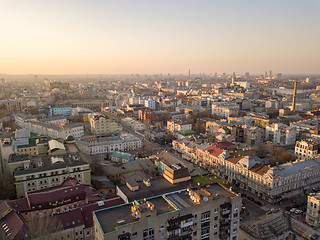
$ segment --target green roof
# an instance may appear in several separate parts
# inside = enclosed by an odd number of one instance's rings
[[[132,156],[132,154],[126,153],[116,151],[114,152],[113,152],[111,157],[121,158],[130,160],[130,159]]]
[[[36,139],[32,138],[29,139],[29,144],[26,144],[17,146],[17,148],[20,148],[33,147],[37,146],[36,141]]]
[[[179,131],[178,134],[185,136],[187,136],[197,134],[197,132],[192,130],[187,130],[183,131]]]

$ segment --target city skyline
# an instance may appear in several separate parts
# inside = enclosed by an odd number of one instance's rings
[[[316,14],[320,7],[320,3],[316,1],[270,1],[259,2],[247,0],[222,2],[212,1],[182,1],[141,1],[137,2],[129,1],[71,1],[66,2],[60,1],[2,1],[0,12],[0,25],[3,34],[0,40],[0,74],[123,74],[140,73],[145,74],[168,73],[176,74],[185,73],[190,69],[194,73],[233,73],[231,72],[259,74],[272,69],[274,73],[317,74],[320,61],[320,50],[318,46],[320,35],[316,30],[320,22],[320,16]]]

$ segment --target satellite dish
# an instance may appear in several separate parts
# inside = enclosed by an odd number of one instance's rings
[[[205,202],[208,201],[208,197],[204,196],[206,197],[203,197],[203,199]]]

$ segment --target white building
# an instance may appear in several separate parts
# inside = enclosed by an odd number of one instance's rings
[[[114,137],[105,137],[99,138],[94,141],[86,142],[88,141],[77,140],[76,143],[81,152],[92,155],[95,154],[111,153],[115,151],[128,151],[140,149],[142,144],[140,139],[131,134],[122,134],[122,135]]]
[[[182,121],[178,119],[173,120],[167,121],[167,130],[172,133],[176,133],[180,131],[183,131],[192,130],[192,125],[186,122]]]
[[[213,104],[212,107],[211,111],[212,115],[216,115],[220,117],[227,118],[231,116],[232,115],[238,115],[239,111],[239,105],[233,105],[217,104]]]
[[[265,138],[267,141],[271,141],[274,143],[275,143],[279,144],[283,146],[286,145],[290,145],[295,144],[296,138],[296,130],[294,127],[290,127],[282,123],[273,123],[273,124],[266,126]]]
[[[156,108],[156,101],[153,99],[147,99],[149,100],[145,100],[144,103],[145,106],[153,110],[157,109]]]
[[[57,138],[66,139],[66,137],[71,136],[78,138],[84,135],[84,128],[82,124],[80,123],[67,124],[63,126],[58,126],[56,125],[39,122],[35,122],[31,121],[32,122],[26,122],[26,128],[30,130],[31,132],[42,135],[48,136],[53,138]]]

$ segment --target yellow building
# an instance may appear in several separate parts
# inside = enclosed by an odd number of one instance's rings
[[[172,184],[173,184],[190,180],[191,178],[188,168],[185,167],[181,164],[174,164],[166,167],[164,172],[163,177]]]
[[[121,131],[122,129],[121,125],[120,125],[114,121],[104,116],[100,115],[91,115],[89,120],[90,122],[91,130],[92,134],[97,135],[106,135],[112,133],[116,131]]]

